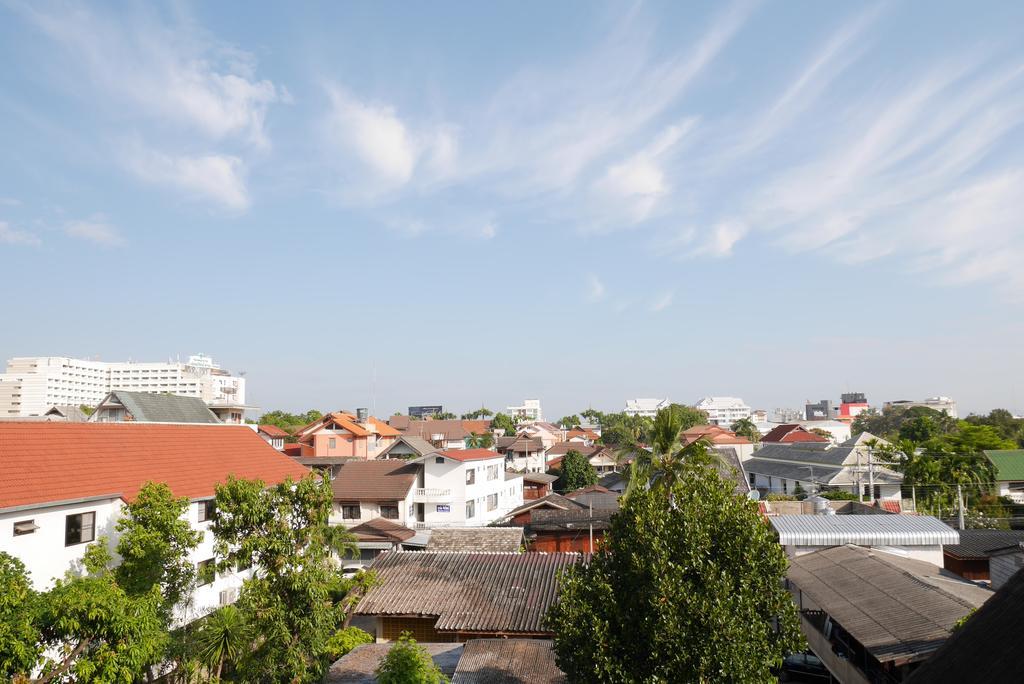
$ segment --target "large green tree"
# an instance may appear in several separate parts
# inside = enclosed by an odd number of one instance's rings
[[[239,677],[245,681],[278,682],[318,682],[327,666],[328,642],[343,616],[341,608],[332,600],[331,590],[335,572],[331,559],[332,536],[328,524],[333,495],[328,479],[310,476],[297,482],[289,481],[270,487],[259,481],[232,479],[217,488],[217,516],[213,526],[218,565],[227,569],[239,563],[256,565],[258,572],[244,584],[237,606],[258,637],[253,649],[244,655],[238,665]]]
[[[490,424],[491,429],[494,430],[503,429],[505,436],[514,436],[516,433],[517,422],[511,417],[505,414],[498,412],[493,418]]]
[[[738,435],[746,438],[753,443],[758,443],[761,439],[761,435],[754,422],[749,418],[744,418],[734,422],[730,427],[731,431]]]
[[[596,484],[598,479],[596,469],[583,454],[575,450],[570,450],[562,457],[559,479],[555,488],[563,492],[570,492],[588,486]]]
[[[561,577],[559,599],[546,616],[547,624],[555,633],[555,650],[560,668],[575,682],[772,682],[772,671],[786,654],[803,648],[795,607],[783,584],[788,560],[752,502],[732,494],[733,486],[698,459],[683,461],[681,477],[632,490],[614,518],[603,547],[588,564],[575,565]]]
[[[39,597],[32,588],[24,564],[20,560],[4,552],[0,552],[0,677],[5,681],[12,681],[18,675],[24,676],[31,672],[40,658],[42,649],[36,615],[39,605]]]

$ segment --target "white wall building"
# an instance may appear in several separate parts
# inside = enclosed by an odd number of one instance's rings
[[[417,506],[417,526],[424,528],[458,526],[485,526],[506,516],[509,511],[523,504],[523,477],[506,478],[505,457],[493,451],[482,449],[467,449],[433,453],[416,460],[423,465],[422,484],[414,493],[414,502]]]
[[[919,401],[907,400],[897,400],[884,403],[884,408],[897,407],[909,408],[916,407],[926,407],[940,412],[944,411],[951,417],[955,419],[958,418],[957,405],[956,401],[949,397],[945,396],[937,396],[923,399]]]
[[[519,417],[528,421],[543,421],[543,416],[541,407],[541,403],[539,399],[526,399],[521,406],[507,406],[506,413],[513,417]]]
[[[245,378],[231,375],[204,354],[190,356],[188,362],[104,362],[62,357],[19,357],[8,360],[6,372],[0,375],[0,417],[18,417],[39,416],[55,405],[96,405],[110,392],[116,390],[171,394],[201,398],[224,422],[242,422],[242,413],[245,407]]]
[[[651,398],[626,399],[624,413],[628,415],[654,418],[660,410],[668,407],[671,403],[668,398],[663,399]]]
[[[751,416],[751,409],[742,399],[734,397],[709,397],[701,398],[695,405],[695,408],[705,411],[708,415],[709,423],[729,428],[734,422]]]
[[[189,555],[201,577],[209,579],[196,587],[188,604],[176,608],[176,623],[186,623],[236,599],[243,580],[251,571],[213,572],[213,496],[215,485],[233,474],[272,483],[302,477],[308,472],[289,458],[275,451],[250,429],[219,424],[201,425],[167,425],[118,423],[1,422],[0,440],[5,446],[0,456],[0,549],[24,562],[34,589],[46,590],[69,571],[79,571],[88,545],[106,535],[112,554],[120,537],[115,528],[128,500],[132,500],[146,480],[168,484],[174,494],[191,499],[186,514],[192,528],[204,534],[200,543]],[[82,467],[89,463],[89,477],[83,477]],[[63,444],[61,449],[46,448],[51,443]]]

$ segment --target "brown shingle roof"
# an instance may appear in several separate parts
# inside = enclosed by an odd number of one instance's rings
[[[532,639],[475,639],[467,642],[452,679],[452,684],[561,684],[566,682],[566,677],[557,666],[552,642],[548,640]]]
[[[357,614],[382,616],[393,615],[437,616],[435,627],[438,631],[452,631],[511,634],[551,634],[543,625],[544,615],[557,597],[557,573],[583,560],[581,553],[437,553],[425,552],[383,552],[370,567],[377,573],[378,585],[369,590],[356,609]]]
[[[345,463],[332,483],[335,501],[392,501],[404,499],[415,483],[418,472],[418,465],[397,460],[377,460]]]
[[[808,430],[797,424],[783,424],[774,428],[761,438],[762,443],[783,443],[810,442],[827,443],[830,441]]]
[[[593,445],[589,446],[576,442],[560,442],[553,445],[547,452],[547,457],[559,456],[563,456],[571,451],[575,451],[585,456],[589,457],[603,448],[598,445]]]
[[[466,527],[462,528],[439,528],[432,531],[426,550],[439,552],[519,552],[522,544],[523,536],[522,529],[515,527]]]
[[[855,546],[839,546],[793,558],[787,577],[816,607],[824,611],[881,662],[896,661],[912,662],[924,659],[948,638],[955,623],[975,608],[971,603],[926,582],[887,559],[886,554]]]
[[[961,684],[965,682],[1004,682],[1019,681],[1024,668],[1024,650],[1020,645],[1021,616],[1024,611],[1024,571],[1019,571],[969,618],[967,622],[944,643],[935,654],[913,673],[907,681],[916,684]]]
[[[379,541],[400,542],[411,538],[417,534],[413,530],[393,521],[378,517],[356,526],[349,528],[348,532],[356,536],[359,541]]]

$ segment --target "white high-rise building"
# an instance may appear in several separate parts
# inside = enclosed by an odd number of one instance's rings
[[[506,409],[507,414],[513,417],[519,417],[528,421],[543,421],[543,417],[541,407],[541,403],[539,399],[526,399],[521,406],[508,406]]]
[[[0,417],[25,417],[42,415],[53,406],[97,405],[109,392],[116,390],[170,394],[202,398],[224,422],[241,422],[245,407],[245,378],[231,375],[207,356],[200,354],[189,357],[188,362],[104,362],[62,357],[19,357],[8,360],[6,372],[0,375]]]
[[[751,416],[751,409],[742,399],[734,397],[704,397],[695,404],[695,408],[705,411],[708,415],[709,423],[726,427],[730,426],[734,422]]]
[[[627,399],[624,413],[628,415],[654,418],[660,410],[668,407],[671,403],[668,398],[662,399],[652,398]]]

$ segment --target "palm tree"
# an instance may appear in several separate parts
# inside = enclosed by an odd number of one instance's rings
[[[476,449],[480,448],[485,449],[490,448],[494,443],[492,434],[488,433],[480,434],[472,433],[465,439],[466,449]]]
[[[675,412],[662,410],[657,414],[650,432],[650,449],[640,449],[637,453],[631,467],[629,484],[626,491],[627,495],[639,486],[652,486],[665,487],[667,492],[682,476],[684,463],[693,461],[709,464],[713,461],[708,452],[708,443],[702,439],[684,446],[680,440],[683,424],[681,416]]]
[[[326,545],[341,559],[348,557],[354,558],[358,556],[359,550],[356,537],[348,531],[345,527],[338,525],[332,525],[327,527],[326,534]]]
[[[745,437],[755,444],[761,441],[761,435],[754,422],[749,418],[743,418],[733,422],[729,429],[737,435]]]
[[[247,623],[242,613],[234,605],[229,605],[215,611],[206,617],[197,637],[197,643],[199,651],[199,657],[208,670],[214,671],[211,680],[219,683],[225,664],[236,664],[244,653],[251,647],[254,637],[254,632]]]

